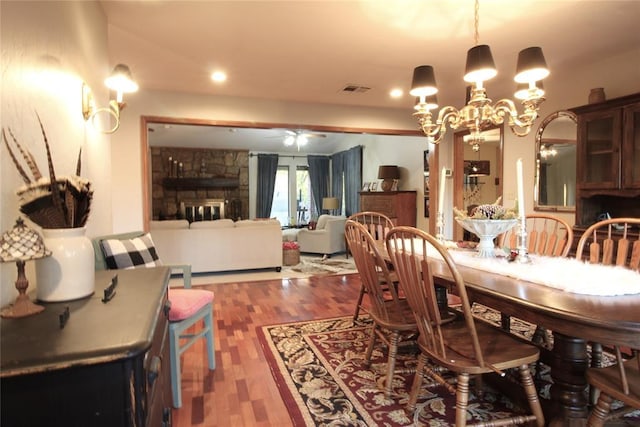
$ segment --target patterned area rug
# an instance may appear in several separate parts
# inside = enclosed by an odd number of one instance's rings
[[[387,350],[380,345],[374,349],[370,367],[365,366],[364,356],[370,335],[371,320],[363,316],[355,323],[348,317],[335,318],[258,327],[258,334],[267,360],[282,397],[288,409],[294,426],[446,426],[453,425],[455,420],[455,398],[443,386],[425,381],[414,416],[409,417],[404,410],[415,371],[417,348],[409,345],[399,351],[396,374],[393,380],[393,393],[390,399],[384,398],[383,389]],[[486,420],[504,417],[511,413],[524,411],[504,396],[487,388],[485,383],[485,392],[481,399],[471,391],[467,422]],[[485,306],[474,306],[474,312],[478,317],[495,324],[499,324],[500,314]],[[512,318],[512,331],[529,339],[535,329],[531,324]],[[549,399],[549,368],[542,364],[541,380],[536,385],[542,397]],[[640,425],[640,413],[636,411],[627,418],[631,424],[623,422],[615,425]],[[607,356],[604,363],[611,362],[611,356]]]
[[[409,417],[404,411],[415,368],[415,356],[417,348],[410,346],[399,351],[397,366],[400,372],[395,375],[393,381],[393,395],[387,400],[381,390],[384,379],[386,352],[380,347],[375,349],[370,367],[365,366],[364,356],[369,338],[371,321],[362,317],[355,325],[350,317],[260,327],[259,335],[273,374],[295,426],[337,425],[344,426],[421,426],[448,426],[454,422],[455,396],[447,392],[442,385],[426,384],[418,401],[417,409],[413,417]],[[476,421],[502,417],[509,413],[521,412],[513,403],[495,392],[489,391],[484,394],[481,400],[471,392],[469,411],[471,419]]]

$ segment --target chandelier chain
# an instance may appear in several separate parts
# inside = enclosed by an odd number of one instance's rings
[[[474,17],[474,37],[475,45],[476,47],[479,43],[479,0],[475,0]]]

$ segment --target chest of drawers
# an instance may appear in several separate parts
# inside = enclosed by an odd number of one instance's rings
[[[42,313],[19,319],[1,319],[0,326],[2,345],[0,351],[1,422],[2,426],[129,427],[167,427],[171,425],[171,396],[168,328],[167,289],[169,269],[159,268],[96,272],[96,291],[93,296],[80,300],[61,303],[47,303]],[[106,303],[102,302],[103,292],[115,274],[119,277],[114,297]],[[68,307],[68,320],[61,328],[60,317]]]

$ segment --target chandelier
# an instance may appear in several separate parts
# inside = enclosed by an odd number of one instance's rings
[[[484,82],[494,77],[497,73],[489,45],[478,45],[479,33],[479,0],[475,0],[474,23],[474,32],[475,46],[468,51],[465,70],[464,81],[471,84],[470,91],[466,105],[460,109],[450,106],[446,106],[440,109],[435,120],[433,111],[438,108],[436,96],[437,90],[433,66],[427,65],[418,66],[414,70],[410,95],[417,97],[414,113],[424,134],[434,143],[440,142],[447,129],[447,125],[454,130],[461,127],[469,130],[470,134],[468,141],[475,151],[479,151],[479,145],[483,140],[480,132],[491,126],[500,125],[506,122],[514,134],[521,137],[528,134],[534,121],[538,116],[539,105],[544,101],[544,92],[540,81],[549,75],[541,47],[530,47],[521,51],[518,56],[515,82],[519,84],[515,97],[521,100],[524,110],[520,115],[512,99],[502,99],[494,103],[487,97]]]

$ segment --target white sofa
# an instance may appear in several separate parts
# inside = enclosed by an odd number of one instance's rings
[[[324,215],[319,216],[315,230],[304,229],[300,229],[297,235],[297,241],[300,247],[300,252],[313,253],[317,253],[329,255],[346,251],[346,245],[344,232],[345,228],[346,218],[341,216]]]
[[[272,268],[280,271],[282,264],[282,235],[280,223],[276,220],[243,220],[235,222],[230,219],[222,219],[211,221],[188,222],[184,220],[150,221],[150,232],[161,261],[165,264],[191,264],[193,273]]]

